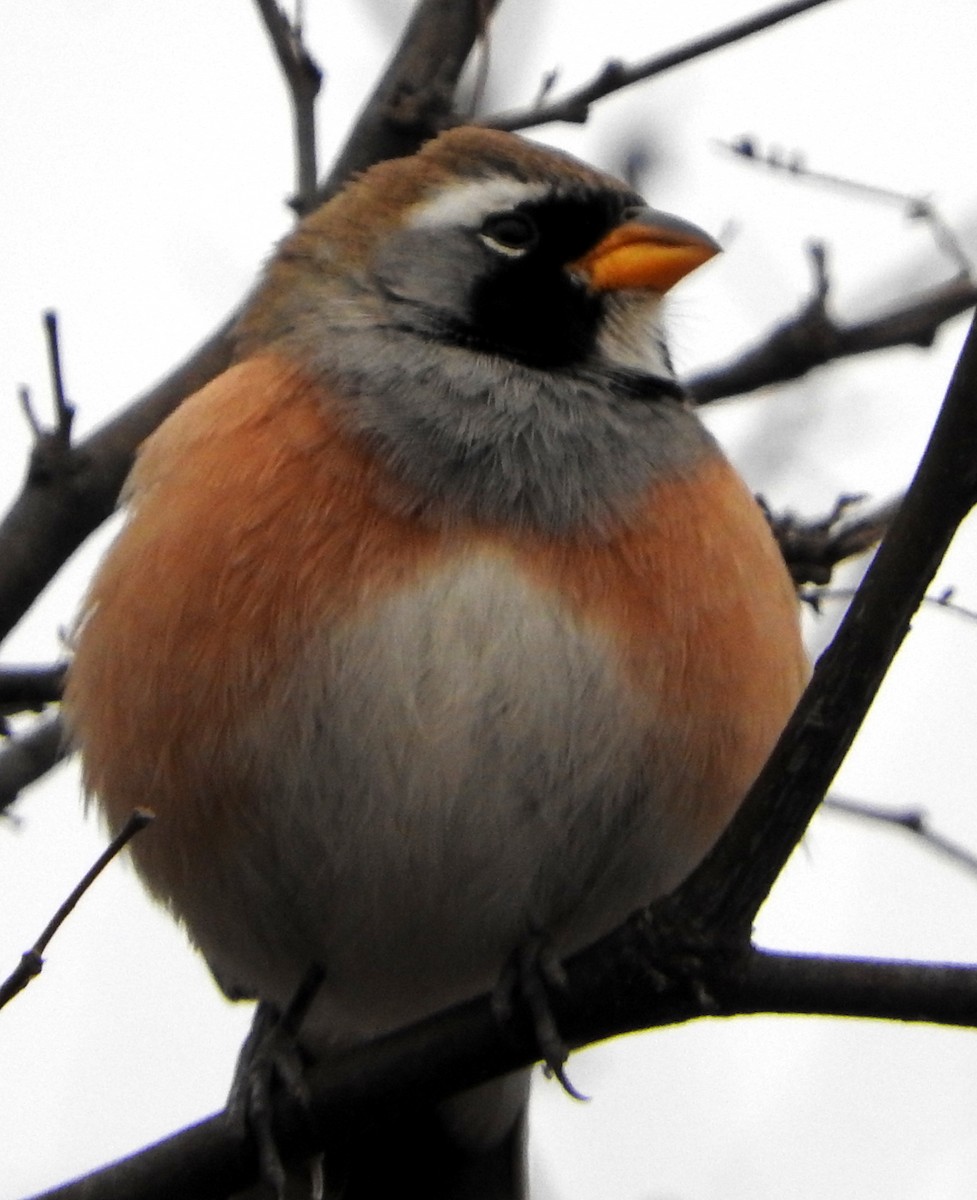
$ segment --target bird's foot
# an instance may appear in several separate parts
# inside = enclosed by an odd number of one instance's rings
[[[282,1161],[273,1127],[274,1094],[281,1090],[304,1108],[309,1104],[309,1094],[305,1076],[308,1060],[303,1054],[297,1039],[298,1029],[322,982],[324,972],[317,966],[312,966],[286,1009],[280,1010],[265,1001],[259,1003],[249,1032],[240,1051],[227,1103],[227,1111],[231,1120],[244,1126],[255,1139],[263,1179],[273,1189],[278,1200],[284,1200],[288,1187],[288,1174]],[[322,1200],[324,1191],[321,1155],[310,1163],[310,1200]]]
[[[510,1019],[517,1002],[522,1001],[528,1010],[546,1074],[557,1079],[569,1096],[581,1101],[589,1099],[575,1089],[566,1074],[565,1067],[569,1052],[556,1023],[550,1002],[550,992],[566,990],[567,977],[562,965],[544,935],[536,934],[518,947],[510,958],[492,995],[493,1012],[501,1024]]]

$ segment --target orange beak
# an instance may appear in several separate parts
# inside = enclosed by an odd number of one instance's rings
[[[720,251],[720,246],[701,229],[676,217],[650,209],[640,209],[632,212],[624,223],[616,227],[583,257],[571,264],[571,268],[582,274],[592,289],[599,291],[633,288],[644,288],[664,293],[691,271],[707,261]]]

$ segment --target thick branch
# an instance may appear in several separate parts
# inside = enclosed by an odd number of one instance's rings
[[[902,345],[931,346],[942,324],[977,304],[977,284],[961,276],[907,301],[900,306],[867,321],[841,326],[828,314],[821,289],[796,317],[781,324],[764,341],[732,362],[701,374],[685,382],[686,391],[699,404],[750,392],[765,386],[799,378],[814,368],[841,358]]]
[[[831,645],[819,661],[813,679],[771,757],[736,818],[707,859],[671,898],[676,910],[697,915],[708,929],[748,930],[757,911],[836,774],[938,566],[961,521],[977,501],[977,323],[972,323],[936,424],[912,484]]]
[[[60,699],[67,668],[67,663],[61,662],[49,665],[25,667],[0,667],[0,717],[24,711],[38,711],[46,704],[56,702]]]
[[[643,952],[618,964],[609,978],[599,947],[583,953],[568,964],[569,986],[554,1002],[560,1026],[573,1045],[704,1016],[767,1012],[868,1016],[972,1026],[977,1022],[977,968],[780,954],[748,949],[740,955],[717,954],[704,959],[684,957],[681,943],[670,944],[656,940],[656,970],[649,967]],[[275,1117],[276,1141],[286,1160],[296,1160],[321,1148],[315,1126],[335,1136],[377,1104],[421,1103],[532,1062],[536,1055],[529,1021],[517,1019],[503,1032],[485,996],[319,1065],[310,1075],[312,1123],[305,1112],[283,1098]],[[162,1141],[132,1157],[45,1194],[43,1200],[166,1200],[175,1195],[188,1200],[225,1196],[256,1181],[256,1158],[242,1130],[220,1113]],[[693,980],[686,967],[693,960],[697,974]]]
[[[429,139],[450,123],[456,86],[462,70],[476,40],[485,35],[487,24],[499,0],[421,0],[396,52],[356,124],[346,146],[319,191],[320,202],[329,198],[346,179],[380,160],[412,154]]]
[[[611,94],[638,83],[776,25],[787,19],[823,4],[828,0],[795,0],[791,3],[784,4],[631,66],[615,61],[608,62],[592,81],[561,98],[526,109],[500,114],[481,123],[493,128],[515,131],[558,121],[583,124],[589,117],[591,104]]]
[[[977,968],[955,964],[924,964],[863,959],[836,959],[756,950],[745,959],[743,972],[728,995],[722,997],[732,1013],[759,1013],[810,1014],[878,1018],[911,1022],[927,1022],[972,1028],[977,1024]]]
[[[12,805],[24,789],[49,771],[67,756],[68,749],[60,716],[39,719],[30,730],[7,738],[0,745],[0,814]]]

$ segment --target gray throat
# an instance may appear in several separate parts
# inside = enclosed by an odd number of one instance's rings
[[[558,372],[538,370],[507,359],[433,341],[388,326],[382,329],[348,328],[315,354],[316,365],[333,393],[344,397],[341,417],[352,434],[361,437],[410,490],[432,500],[432,509],[488,524],[502,523],[554,534],[578,531],[599,534],[634,511],[655,478],[689,469],[715,446],[687,403],[673,395],[674,384],[634,375],[625,377],[599,365]]]

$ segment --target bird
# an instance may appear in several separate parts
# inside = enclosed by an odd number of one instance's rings
[[[298,1036],[309,1057],[322,1057],[494,989],[514,954],[540,937],[558,962],[677,886],[703,858],[731,819],[785,724],[808,677],[794,590],[768,521],[677,383],[665,336],[664,294],[720,249],[697,225],[650,207],[631,186],[575,158],[512,133],[465,125],[439,134],[412,156],[375,164],[284,236],[237,321],[233,364],[180,406],[143,444],[124,492],[125,523],[90,584],[77,624],[64,705],[87,791],[112,830],[139,804],[155,811],[156,823],[131,849],[142,882],[183,926],[226,992],[285,1008],[313,962],[324,976]],[[458,1160],[436,1183],[437,1165],[419,1157],[427,1197],[523,1195],[522,1166],[512,1166],[527,1098],[522,1074],[444,1101],[430,1122]],[[345,1198],[387,1194],[387,1184],[362,1185],[339,1147],[330,1164]],[[372,1146],[375,1169],[391,1158],[404,1184],[413,1129],[392,1156]]]

